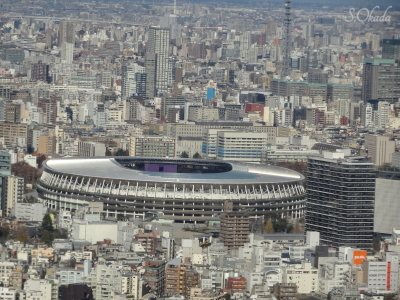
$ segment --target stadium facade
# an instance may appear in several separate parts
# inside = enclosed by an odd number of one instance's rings
[[[205,160],[135,157],[94,157],[49,159],[43,163],[44,170],[37,184],[39,199],[51,209],[75,211],[94,202],[102,204],[104,217],[115,217],[121,215],[131,218],[145,218],[147,214],[156,214],[161,218],[174,220],[178,222],[202,222],[215,220],[216,215],[222,212],[224,202],[232,201],[234,210],[248,210],[251,217],[259,217],[270,211],[292,218],[299,218],[304,216],[306,197],[303,185],[304,176],[294,171],[274,166]]]

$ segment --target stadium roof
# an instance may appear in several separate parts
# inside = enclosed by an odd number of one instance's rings
[[[88,177],[106,179],[146,182],[181,183],[220,184],[230,184],[234,185],[243,184],[272,184],[288,182],[295,182],[303,180],[304,176],[292,170],[269,165],[257,164],[249,164],[234,162],[202,160],[167,158],[124,157],[70,157],[50,159],[44,162],[44,166],[46,170],[66,175],[84,176]],[[219,164],[229,165],[233,168],[229,171],[216,173],[181,173],[155,172],[132,169],[122,165],[118,161],[130,162],[134,163],[137,162],[150,161],[155,164],[203,164],[208,164],[212,165]]]

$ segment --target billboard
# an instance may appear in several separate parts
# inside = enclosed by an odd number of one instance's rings
[[[367,259],[367,251],[360,250],[356,250],[354,251],[353,252],[353,264],[357,265],[361,265],[363,261]]]

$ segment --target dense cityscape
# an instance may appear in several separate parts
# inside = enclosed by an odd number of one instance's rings
[[[400,285],[400,4],[395,0],[372,1],[255,0],[247,1],[149,1],[105,0],[70,2],[63,0],[0,0],[0,300],[297,300],[386,300],[399,299]]]

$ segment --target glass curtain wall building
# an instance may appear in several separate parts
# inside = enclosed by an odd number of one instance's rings
[[[373,236],[375,179],[375,171],[373,163],[364,157],[360,157],[344,156],[344,153],[329,153],[325,152],[323,158],[315,157],[309,158],[308,164],[307,183],[307,196],[306,231],[320,231],[321,245],[327,245],[335,247],[346,246],[351,246],[363,249],[371,249]]]

